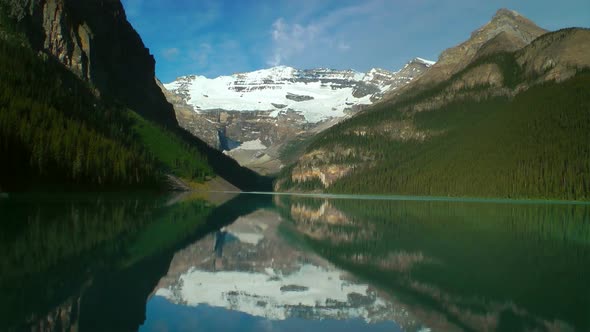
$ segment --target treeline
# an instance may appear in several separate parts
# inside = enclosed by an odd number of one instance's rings
[[[179,175],[200,181],[212,173],[205,158],[195,150],[181,144],[180,139],[112,102],[97,99],[92,93],[92,88],[83,82],[50,57],[39,54],[15,41],[0,40],[0,135],[0,153],[3,157],[0,163],[0,190],[23,190],[32,186],[57,185],[90,188],[148,187],[152,188],[162,185],[162,172],[177,171]],[[156,142],[146,142],[146,136],[138,134],[138,125],[142,128],[149,127],[151,135],[168,136]],[[152,145],[168,142],[165,159]]]

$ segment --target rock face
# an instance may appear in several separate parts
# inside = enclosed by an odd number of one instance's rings
[[[517,61],[524,71],[526,75],[533,77],[537,77],[537,81],[540,82],[551,80],[555,80],[559,82],[569,78],[575,74],[576,70],[584,68],[590,68],[590,29],[571,28],[561,30],[542,36],[518,53]]]
[[[165,125],[171,126],[177,124],[172,108],[167,102],[155,81],[155,60],[143,43],[140,37],[127,20],[123,7],[119,0],[11,0],[8,5],[13,16],[27,26],[33,46],[52,55],[80,77],[91,83],[98,93],[119,100],[126,106],[148,117]]]
[[[366,73],[326,69],[299,70],[284,66],[210,79],[200,76],[186,76],[164,86],[164,93],[174,106],[179,124],[212,146],[224,151],[244,165],[264,174],[276,172],[285,162],[280,158],[284,147],[294,140],[314,135],[382,98],[384,93],[404,86],[427,71],[435,63],[424,59],[416,58],[396,72],[379,69],[373,69]],[[245,148],[254,142],[259,142],[256,148]]]
[[[300,157],[298,164],[293,169],[291,173],[291,181],[298,183],[305,182],[315,179],[319,180],[323,186],[328,187],[338,179],[348,174],[360,163],[370,163],[371,159],[362,155],[362,151],[358,151],[351,148],[345,149],[337,147],[331,150],[319,149]],[[339,157],[342,159],[356,160],[358,162],[353,162],[333,163],[332,161]]]

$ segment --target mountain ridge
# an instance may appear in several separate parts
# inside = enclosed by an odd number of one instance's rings
[[[247,72],[235,73],[231,75],[223,75],[212,78],[199,75],[189,75],[181,76],[169,83],[163,83],[164,87],[172,92],[176,92],[191,106],[197,111],[203,111],[221,109],[229,111],[237,110],[242,111],[255,111],[285,108],[267,104],[261,105],[252,105],[244,106],[244,100],[236,104],[222,103],[207,103],[207,99],[200,98],[199,93],[205,98],[212,98],[207,92],[215,89],[205,86],[199,86],[195,88],[196,83],[204,82],[210,86],[219,81],[228,86],[227,90],[235,92],[251,92],[257,90],[272,90],[281,89],[284,84],[302,82],[306,84],[313,83],[318,81],[322,83],[322,87],[329,87],[333,90],[343,87],[353,87],[353,97],[359,99],[370,95],[372,100],[380,98],[380,94],[390,89],[394,89],[414,79],[416,75],[403,75],[408,66],[417,65],[423,65],[425,69],[431,67],[435,62],[419,58],[415,58],[409,62],[401,69],[396,71],[390,71],[380,68],[373,68],[366,72],[360,72],[350,69],[341,70],[328,68],[298,69],[287,66],[278,66]],[[374,85],[369,89],[357,86],[363,82]],[[307,122],[318,122],[326,118],[311,118]],[[260,98],[256,98],[256,104],[260,104]],[[363,100],[359,104],[369,101]]]
[[[445,50],[441,53],[438,59],[429,72],[407,86],[403,89],[391,92],[384,97],[382,101],[387,101],[393,99],[409,90],[422,90],[428,88],[445,80],[464,69],[466,66],[477,58],[479,49],[502,33],[506,37],[507,45],[504,45],[501,50],[506,51],[514,51],[523,47],[531,42],[536,38],[546,33],[547,30],[540,28],[533,22],[515,11],[503,8],[500,8],[495,14],[490,21],[472,32],[467,40]],[[494,48],[489,45],[488,48]],[[497,47],[494,51],[498,51]]]

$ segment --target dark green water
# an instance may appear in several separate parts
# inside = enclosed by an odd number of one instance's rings
[[[185,197],[142,195],[86,195],[67,196],[51,195],[12,195],[0,197],[0,331],[333,331],[590,331],[590,205],[501,202],[405,200],[370,200],[261,195],[238,195],[219,205]]]

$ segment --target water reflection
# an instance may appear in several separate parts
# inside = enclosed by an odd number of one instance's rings
[[[585,277],[590,271],[590,210],[588,205],[548,205],[533,204],[390,201],[331,200],[288,197],[281,197],[277,202],[316,252],[343,268],[394,294],[403,301],[416,318],[434,330],[517,331],[585,331],[590,329],[590,287]]]
[[[213,234],[209,235],[175,254],[168,273],[159,283],[155,292],[156,297],[163,297],[171,303],[205,309],[222,308],[247,314],[253,317],[263,318],[266,324],[282,325],[272,322],[288,320],[281,329],[285,328],[295,319],[304,319],[306,328],[320,329],[325,327],[324,320],[338,320],[345,324],[356,319],[356,326],[365,330],[381,329],[385,326],[391,329],[419,330],[421,326],[404,307],[397,304],[390,296],[386,296],[367,284],[359,281],[348,273],[337,268],[300,244],[289,222],[284,222],[276,211],[261,209],[248,215],[242,216],[230,225]],[[151,321],[149,315],[143,329],[148,330],[162,321]],[[389,325],[377,325],[373,323],[388,321]],[[160,301],[155,298],[150,301]]]
[[[1,228],[0,245],[3,254],[0,258],[0,331],[135,331],[145,319],[145,302],[159,279],[166,271],[173,253],[187,244],[232,221],[238,216],[251,210],[249,204],[233,204],[220,210],[208,202],[198,199],[177,199],[168,196],[138,195],[77,194],[73,195],[12,195],[0,201]]]
[[[263,330],[294,331],[311,330],[342,331],[590,331],[590,321],[590,205],[408,201],[308,198],[290,196],[240,195],[226,202],[220,198],[215,204],[192,197],[170,197],[135,195],[81,195],[65,197],[8,196],[0,199],[1,230],[0,235],[0,331],[176,331],[219,330],[256,331]]]

